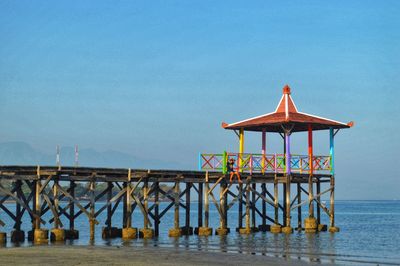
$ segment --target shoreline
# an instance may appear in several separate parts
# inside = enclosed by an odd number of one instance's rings
[[[211,251],[191,251],[174,248],[154,247],[128,247],[112,246],[108,247],[92,246],[36,246],[32,247],[20,247],[0,249],[0,265],[57,265],[62,263],[64,266],[69,265],[163,265],[229,265],[269,265],[273,266],[284,265],[310,265],[310,263],[297,259],[287,259],[268,256],[260,256],[248,254],[215,252]]]

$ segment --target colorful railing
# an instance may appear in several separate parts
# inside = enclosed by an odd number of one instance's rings
[[[234,159],[234,171],[253,173],[282,173],[286,171],[286,159],[284,154],[267,154],[233,153],[224,152],[219,154],[199,154],[199,170],[220,171],[226,174],[227,170],[227,163],[230,159]],[[291,154],[290,161],[290,166],[291,172],[302,173],[309,173],[310,171],[309,155],[299,155]],[[313,172],[331,171],[331,156],[313,156]]]

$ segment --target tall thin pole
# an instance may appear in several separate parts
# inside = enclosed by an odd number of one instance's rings
[[[56,147],[56,164],[59,170],[61,168],[60,157],[60,148],[58,144]]]
[[[330,197],[330,225],[332,229],[335,225],[334,218],[334,189],[335,185],[334,170],[334,132],[333,128],[330,128],[330,149],[331,169],[331,177],[330,184],[331,188]]]
[[[78,167],[79,165],[79,156],[78,145],[75,145],[75,161],[74,159],[75,163],[75,167]]]
[[[308,124],[308,146],[309,166],[309,173],[308,188],[309,196],[308,194],[309,202],[309,217],[314,217],[314,213],[313,194],[313,175],[314,167],[313,162],[314,164],[313,155],[313,143],[312,126]]]

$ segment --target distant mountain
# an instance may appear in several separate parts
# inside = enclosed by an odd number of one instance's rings
[[[157,160],[152,160],[140,158],[136,156],[118,151],[110,150],[104,152],[100,152],[93,149],[79,149],[79,165],[83,166],[102,167],[129,168],[160,169],[188,169],[187,165],[183,165],[178,162],[172,162]],[[53,154],[47,154],[35,149],[27,143],[23,142],[5,142],[0,144],[0,165],[55,165],[56,161],[55,150]],[[60,152],[61,165],[68,166],[74,165],[74,159],[75,153],[73,147],[61,147]]]

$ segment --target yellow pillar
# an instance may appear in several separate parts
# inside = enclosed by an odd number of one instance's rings
[[[241,128],[239,134],[239,155],[238,161],[239,159],[238,164],[240,172],[243,172],[242,167],[243,162],[242,158],[244,151],[244,130],[245,129]]]

